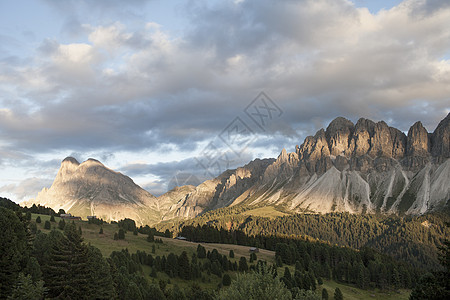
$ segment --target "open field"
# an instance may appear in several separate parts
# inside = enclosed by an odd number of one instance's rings
[[[81,226],[84,241],[100,249],[103,255],[107,258],[114,251],[119,251],[126,248],[130,253],[134,253],[138,250],[152,253],[152,246],[155,245],[155,253],[151,255],[158,256],[167,255],[171,252],[180,255],[183,251],[187,252],[190,258],[196,251],[198,244],[203,245],[208,252],[217,249],[219,253],[228,255],[230,250],[234,250],[235,258],[230,261],[238,261],[241,256],[245,256],[248,260],[250,255],[248,246],[244,246],[228,244],[202,243],[198,243],[155,236],[155,238],[161,238],[164,243],[151,243],[146,240],[147,236],[142,234],[135,235],[131,232],[127,232],[124,240],[113,240],[114,233],[118,231],[118,224],[106,224],[100,225],[90,224],[86,221],[74,221],[77,226]],[[322,288],[326,288],[329,295],[329,299],[333,299],[333,294],[336,287],[340,288],[346,300],[361,299],[374,299],[399,300],[408,299],[410,291],[406,290],[395,291],[363,290],[353,286],[341,284],[333,281],[328,281],[324,280],[323,286],[318,286],[316,292],[321,296]],[[222,279],[212,274],[196,281],[202,288],[209,289],[216,289]],[[192,285],[192,281],[187,281],[176,278],[169,278],[164,272],[158,272],[158,279],[166,280],[172,284],[176,284],[183,288],[188,288]],[[272,251],[261,249],[257,255],[258,259],[267,261],[271,264],[275,262],[275,253]],[[50,231],[43,228],[45,221],[50,219],[50,216],[44,215],[39,215],[43,223],[37,224],[38,228],[46,233]],[[149,281],[154,281],[155,279],[150,277],[151,268],[147,266],[142,266],[144,274]],[[55,217],[56,222],[52,223],[52,228],[57,228],[60,217]],[[235,278],[237,272],[229,272],[231,277]],[[278,274],[283,274],[284,267],[278,269]],[[103,227],[103,234],[99,234],[100,227]],[[38,215],[33,214],[32,221],[34,221]],[[292,272],[294,267],[290,267]],[[65,222],[71,222],[69,219]]]
[[[276,218],[276,217],[288,215],[288,214],[281,212],[275,209],[274,207],[270,206],[266,206],[264,207],[256,208],[254,209],[245,211],[240,214],[245,215],[249,215],[263,217]]]

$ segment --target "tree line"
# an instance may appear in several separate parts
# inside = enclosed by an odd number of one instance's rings
[[[322,241],[332,245],[343,246],[358,249],[369,247],[389,255],[396,259],[409,263],[415,267],[427,270],[433,270],[441,268],[438,258],[439,249],[443,244],[446,237],[450,235],[450,229],[444,225],[450,221],[450,215],[447,211],[419,216],[410,216],[359,214],[341,213],[315,214],[298,214],[272,218],[244,215],[243,212],[249,209],[244,207],[224,208],[208,212],[193,219],[179,222],[171,227],[162,224],[156,226],[161,230],[169,228],[176,232],[181,232],[182,228],[188,226],[207,225],[218,229],[222,228],[237,231],[241,231],[248,236],[298,236],[313,241]]]

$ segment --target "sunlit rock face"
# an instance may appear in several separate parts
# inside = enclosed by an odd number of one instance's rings
[[[36,199],[24,203],[24,205],[41,204],[52,208],[57,211],[61,208],[67,212],[80,217],[85,218],[89,215],[94,215],[107,221],[118,220],[128,217],[141,224],[155,223],[160,221],[160,212],[156,198],[148,192],[144,190],[134,183],[131,178],[107,168],[100,162],[94,159],[90,159],[80,164],[75,158],[69,157],[63,160],[60,168],[52,185],[49,189],[45,188],[37,195]]]
[[[190,194],[186,199],[192,200],[179,203],[179,217],[192,217],[208,210],[224,206],[243,205],[249,206],[274,205],[279,209],[289,212],[301,212],[324,213],[328,212],[421,214],[448,205],[450,197],[450,145],[450,115],[441,121],[433,133],[429,134],[420,122],[416,122],[409,130],[407,135],[395,128],[388,126],[384,121],[376,122],[362,118],[355,124],[342,117],[334,119],[325,130],[321,129],[313,136],[308,136],[295,152],[289,154],[284,148],[276,160],[267,164],[260,165],[259,172],[252,171],[251,180],[245,179],[246,184],[230,193],[224,202],[221,182],[234,172],[229,170],[217,178],[200,185],[201,196],[194,197]],[[258,173],[261,178],[256,180]],[[200,191],[194,194],[199,195]]]

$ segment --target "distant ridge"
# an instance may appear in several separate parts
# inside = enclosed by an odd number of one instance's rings
[[[303,212],[318,213],[339,212],[362,213],[386,213],[418,215],[450,205],[450,113],[439,124],[433,133],[428,133],[420,121],[413,124],[406,135],[398,129],[388,126],[384,121],[376,122],[362,118],[355,124],[342,117],[335,118],[326,129],[321,129],[313,136],[308,136],[301,145],[295,147],[295,152],[288,153],[284,148],[277,159],[257,159],[234,170],[227,170],[217,177],[195,186],[177,187],[157,198],[136,185],[129,177],[109,169],[96,159],[89,159],[81,164],[74,158],[66,157],[50,189],[44,188],[34,200],[27,201],[25,205],[39,204],[48,206],[56,210],[60,208],[79,216],[96,215],[106,220],[118,220],[126,217],[135,219],[139,224],[154,224],[166,220],[191,218],[210,210],[230,206],[246,206],[250,207],[271,206],[275,209],[287,213],[299,213]]]

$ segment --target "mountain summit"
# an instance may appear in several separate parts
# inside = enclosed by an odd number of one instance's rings
[[[137,223],[148,224],[157,222],[160,218],[158,204],[155,197],[134,183],[132,179],[120,173],[114,171],[106,167],[99,161],[91,158],[80,164],[74,157],[67,157],[62,161],[61,166],[52,185],[49,189],[45,188],[37,195],[36,199],[27,202],[26,205],[39,204],[53,208],[57,211],[61,208],[77,216],[85,217],[89,215],[94,215],[107,221],[123,219],[127,217],[136,220]]]
[[[449,204],[450,194],[450,114],[441,121],[433,133],[428,133],[421,122],[416,122],[409,130],[407,135],[395,128],[388,126],[384,121],[376,122],[362,118],[358,120],[356,124],[342,117],[338,117],[330,123],[326,129],[321,129],[313,136],[308,136],[295,152],[289,153],[284,149],[276,160],[261,165],[258,172],[261,176],[249,181],[246,177],[236,176],[231,181],[227,175],[236,171],[227,171],[216,179],[223,183],[210,186],[210,191],[203,190],[203,194],[215,195],[208,200],[204,199],[201,206],[185,201],[178,209],[178,217],[189,217],[181,212],[191,211],[190,217],[220,206],[229,206],[240,205],[249,207],[270,206],[287,213],[300,212],[325,213],[332,212],[371,213],[392,213],[421,214]],[[179,199],[190,199],[192,192],[185,195],[179,195]],[[227,191],[222,190],[226,183]]]

